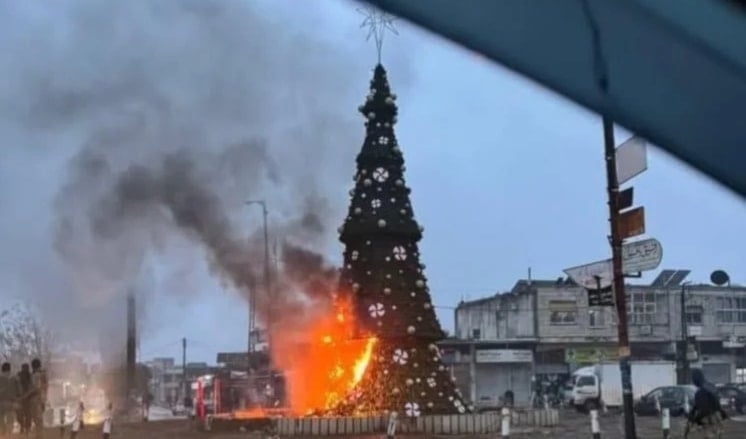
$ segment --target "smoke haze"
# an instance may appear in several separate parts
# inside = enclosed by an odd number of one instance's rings
[[[326,259],[341,221],[355,156],[363,139],[363,127],[354,110],[365,96],[374,56],[358,27],[361,20],[349,3],[330,4],[349,24],[334,34],[317,35],[312,30],[340,17],[326,17],[314,6],[299,12],[295,2],[255,1],[164,0],[121,2],[81,0],[59,3],[7,2],[1,3],[0,68],[5,74],[0,87],[0,131],[5,151],[0,168],[0,208],[7,213],[0,221],[0,231],[5,246],[0,255],[7,297],[23,297],[40,308],[50,326],[79,338],[123,337],[125,293],[135,290],[146,330],[157,331],[159,323],[148,306],[154,294],[177,294],[186,300],[204,296],[215,284],[194,272],[206,260],[210,272],[223,286],[245,295],[256,289],[263,267],[259,216],[249,216],[246,199],[267,199],[273,234],[283,242],[283,270],[278,286],[280,297],[274,305],[299,310],[323,299],[321,293],[337,274]],[[405,50],[388,48],[387,57],[406,81]]]

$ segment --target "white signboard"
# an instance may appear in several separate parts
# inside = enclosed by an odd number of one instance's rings
[[[529,363],[533,362],[533,352],[529,350],[492,349],[476,350],[475,361],[478,363],[523,363],[527,362]]]
[[[730,349],[739,349],[745,347],[746,347],[746,344],[737,337],[733,335],[732,335],[727,338],[727,339],[723,341],[723,348]]]
[[[628,181],[643,172],[647,169],[646,142],[640,138],[635,136],[622,143],[616,150],[616,158],[617,176],[618,184],[622,184]]]
[[[662,247],[659,241],[655,239],[647,239],[626,244],[622,246],[623,269],[624,274],[629,274],[656,269],[660,265],[662,258]]]
[[[624,274],[630,274],[657,268],[662,259],[662,245],[655,239],[647,239],[622,245],[622,266]],[[575,283],[588,289],[604,289],[612,286],[612,263],[611,259],[604,260],[563,270]]]

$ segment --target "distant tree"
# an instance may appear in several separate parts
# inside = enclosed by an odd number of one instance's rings
[[[0,311],[0,357],[5,361],[18,364],[29,361],[34,358],[40,358],[45,365],[50,361],[54,341],[53,333],[44,326],[39,316],[27,306],[17,303]]]

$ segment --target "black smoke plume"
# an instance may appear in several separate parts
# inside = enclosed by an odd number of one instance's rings
[[[244,294],[260,290],[262,251],[257,215],[249,217],[244,200],[262,198],[268,200],[273,239],[286,244],[277,284],[293,283],[298,291],[307,280],[316,286],[330,275],[330,263],[319,257],[297,258],[292,249],[318,255],[338,255],[333,232],[342,219],[356,152],[364,132],[355,110],[366,92],[375,51],[360,32],[356,3],[331,2],[299,9],[294,1],[147,0],[128,2],[73,0],[60,3],[1,2],[0,55],[0,139],[4,148],[0,166],[0,237],[3,243],[0,268],[8,296],[23,298],[41,309],[47,323],[70,340],[92,337],[106,340],[111,351],[122,351],[125,297],[131,290],[137,293],[142,338],[170,322],[149,308],[158,294],[171,294],[185,301],[217,289],[205,273],[203,259],[226,287]],[[397,89],[405,90],[407,51],[402,40],[386,49],[390,68],[398,73]],[[286,301],[299,307],[313,299],[285,294]]]

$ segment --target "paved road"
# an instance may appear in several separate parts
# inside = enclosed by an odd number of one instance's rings
[[[212,434],[196,431],[188,421],[165,421],[116,426],[112,439],[265,439],[261,435],[244,432],[239,432],[228,434]],[[559,427],[548,429],[539,429],[531,431],[515,431],[512,436],[518,439],[591,439],[590,424],[588,416],[569,411],[561,411],[561,422]],[[610,413],[600,417],[600,421],[603,439],[623,439],[623,417],[617,413]],[[654,417],[636,417],[638,439],[661,439],[660,419]],[[725,431],[721,439],[746,439],[746,415],[725,422]],[[674,417],[672,421],[672,439],[682,439],[683,421]],[[80,439],[100,439],[100,429],[92,426],[77,437]],[[466,439],[453,436],[399,436],[405,439],[427,439],[435,437],[457,439]],[[48,430],[45,439],[59,439],[59,432],[55,430]],[[483,439],[494,439],[500,436],[490,435],[488,436],[468,436]],[[703,435],[695,433],[690,435],[690,439],[700,439]],[[380,439],[385,436],[358,437],[360,439]]]
[[[554,429],[550,434],[552,439],[570,439],[591,437],[590,428],[590,422],[587,415],[583,415],[569,411],[563,411],[560,426]],[[623,416],[619,413],[609,413],[599,418],[603,439],[624,439],[624,427]],[[636,417],[636,430],[639,439],[657,439],[662,438],[661,419],[656,417]],[[746,439],[746,417],[740,416],[725,422],[724,427],[724,432],[721,439]],[[671,439],[682,438],[685,425],[683,418],[671,418]],[[688,438],[697,439],[704,436],[699,432],[691,432]],[[540,432],[535,432],[525,437],[541,437]]]

